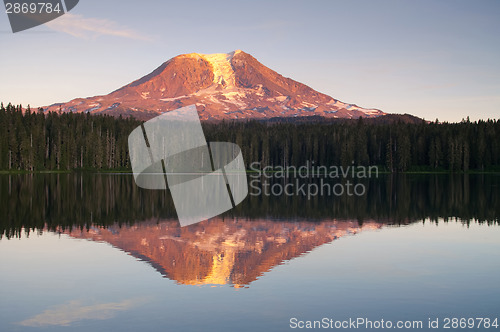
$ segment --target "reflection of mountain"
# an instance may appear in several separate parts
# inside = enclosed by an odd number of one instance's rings
[[[95,227],[87,231],[74,230],[69,233],[72,237],[89,239],[95,241],[104,241],[136,257],[148,262],[164,275],[182,284],[194,285],[207,284],[229,284],[239,287],[247,285],[275,266],[306,253],[319,246],[349,234],[355,234],[361,230],[381,228],[381,224],[373,222],[366,222],[360,227],[357,222],[325,221],[321,222],[291,221],[284,222],[264,220],[251,221],[240,219],[223,220],[213,219],[179,229],[177,222],[167,221],[158,223],[148,222],[126,227],[111,226],[107,228]]]

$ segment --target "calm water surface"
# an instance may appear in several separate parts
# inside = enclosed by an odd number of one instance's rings
[[[387,177],[369,182],[367,196],[359,198],[316,198],[309,201],[299,198],[250,197],[236,209],[224,215],[189,227],[179,228],[169,197],[163,192],[143,191],[133,186],[131,176],[121,175],[72,175],[0,176],[1,210],[0,269],[0,331],[44,330],[49,331],[290,331],[290,319],[309,320],[333,319],[338,321],[360,318],[371,320],[423,321],[422,331],[427,330],[428,319],[440,319],[441,328],[446,317],[477,317],[500,318],[500,229],[498,225],[500,188],[497,176],[423,176]]]

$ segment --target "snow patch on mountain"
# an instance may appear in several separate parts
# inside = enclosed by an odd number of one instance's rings
[[[361,111],[366,114],[369,115],[374,115],[382,113],[380,110],[372,109],[367,109],[369,110],[363,109],[359,109],[359,111]]]
[[[190,97],[186,95],[183,95],[181,96],[169,98],[164,98],[158,99],[161,101],[167,102],[174,101]]]
[[[213,69],[214,77],[213,82],[216,84],[225,86],[227,88],[231,88],[235,87],[235,74],[231,64],[231,60],[238,51],[235,51],[230,53],[204,54],[200,54],[200,56],[210,63]]]

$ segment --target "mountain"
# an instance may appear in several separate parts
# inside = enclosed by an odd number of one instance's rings
[[[316,116],[331,118],[357,118],[361,117],[372,118],[386,114],[376,109],[365,109],[353,104],[348,104],[316,91],[306,85],[285,77],[263,65],[252,56],[240,50],[226,54],[201,54],[195,53],[180,55],[169,60],[149,74],[107,95],[84,98],[78,98],[66,103],[52,105],[43,109],[47,111],[80,112],[89,112],[95,114],[104,114],[132,116],[141,119],[149,119],[163,112],[173,110],[187,105],[196,104],[201,120],[240,119],[244,118],[265,119],[280,117],[293,117]]]
[[[180,228],[176,221],[155,221],[142,222],[132,226],[117,225],[108,227],[95,226],[88,229],[75,228],[65,232],[74,238],[105,242],[135,257],[148,263],[164,276],[180,284],[191,285],[200,285],[204,284],[221,285],[227,284],[237,287],[245,287],[276,266],[308,253],[315,248],[345,236],[356,234],[362,231],[380,229],[382,224],[367,220],[361,225],[356,221],[323,220],[319,222],[303,221],[280,221],[213,218],[190,226]]]

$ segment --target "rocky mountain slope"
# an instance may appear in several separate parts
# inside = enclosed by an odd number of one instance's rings
[[[78,112],[131,116],[141,119],[149,119],[161,113],[189,105],[195,104],[202,120],[241,119],[247,118],[258,119],[316,116],[331,118],[356,118],[360,117],[373,118],[386,114],[376,109],[365,109],[353,104],[348,104],[316,91],[306,85],[285,77],[263,65],[252,56],[240,50],[226,54],[201,54],[195,53],[180,55],[169,60],[149,74],[107,95],[84,98],[78,98],[66,103],[54,104],[43,109],[47,111]]]

